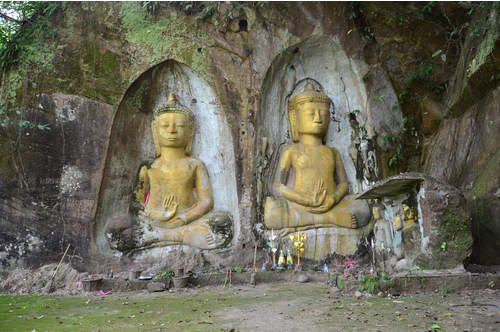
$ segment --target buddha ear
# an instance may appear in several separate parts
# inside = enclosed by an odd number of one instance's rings
[[[300,139],[300,135],[297,128],[297,113],[295,109],[291,109],[289,113],[289,117],[291,128],[292,139],[294,142],[298,142]]]
[[[152,130],[154,142],[156,153],[158,157],[161,156],[161,151],[157,136],[156,124],[156,120],[152,122]]]
[[[185,148],[185,154],[188,156],[192,155],[191,154],[194,137],[195,131],[195,124],[192,122],[190,122],[189,127],[189,138],[188,143]]]

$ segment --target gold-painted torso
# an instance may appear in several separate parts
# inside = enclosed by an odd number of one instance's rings
[[[150,195],[148,207],[153,210],[160,210],[164,204],[164,196],[175,195],[179,209],[184,209],[192,207],[196,202],[193,189],[196,172],[196,168],[197,160],[192,158],[184,158],[178,161],[168,162],[158,158],[147,172],[150,182]]]
[[[282,197],[269,197],[266,201],[264,221],[267,227],[277,229],[282,237],[291,232],[316,228],[338,226],[349,228],[358,228],[357,214],[361,215],[363,222],[368,220],[370,212],[366,202],[356,201],[348,193],[347,177],[339,151],[323,145],[329,126],[331,100],[325,95],[315,91],[312,84],[308,84],[304,92],[291,99],[290,106],[290,121],[293,140],[300,144],[285,147],[282,154],[279,173],[279,181],[276,186],[276,190]]]
[[[311,195],[315,192],[315,187],[318,179],[323,180],[327,195],[333,194],[337,189],[335,185],[333,176],[335,168],[335,161],[331,149],[323,145],[300,145],[288,147],[284,155],[284,159],[289,157],[291,166],[291,173],[295,175],[295,182],[289,180],[286,186],[293,188],[300,193]]]

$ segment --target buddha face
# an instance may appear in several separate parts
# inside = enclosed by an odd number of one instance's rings
[[[307,102],[303,104],[298,106],[296,111],[295,118],[295,125],[297,126],[297,130],[300,134],[323,135],[327,132],[329,124],[330,118],[330,104],[323,102],[314,102]]]
[[[164,147],[171,147],[175,148],[186,147],[194,135],[194,124],[190,122],[185,114],[177,113],[163,113],[157,117],[153,124],[153,132],[156,137],[157,144]]]
[[[373,215],[374,219],[378,220],[383,218],[383,210],[382,210],[378,207],[373,207]]]
[[[408,220],[414,220],[415,218],[415,212],[413,208],[405,204],[402,204],[402,210],[403,220],[407,221]]]

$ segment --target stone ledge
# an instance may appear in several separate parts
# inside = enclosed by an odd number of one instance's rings
[[[428,274],[398,274],[390,277],[387,282],[382,282],[380,286],[381,290],[390,294],[394,292],[417,293],[437,293],[444,293],[470,290],[491,289],[500,289],[500,274],[485,274],[469,273],[447,274],[442,273]],[[293,282],[298,282],[299,276],[305,274],[310,282],[326,282],[330,280],[332,286],[337,286],[338,279],[342,279],[343,293],[352,293],[361,288],[364,283],[338,273],[326,272],[287,271],[283,272],[254,272],[232,273],[231,284],[249,284],[251,274],[256,273],[257,284],[262,283]],[[155,280],[131,280],[124,278],[117,278],[113,279],[103,279],[101,285],[102,291],[116,291],[139,290],[147,289],[149,283],[154,282],[168,283],[165,279]],[[220,273],[218,274],[204,274],[195,278],[191,276],[188,283],[194,286],[203,286],[224,285],[226,274]],[[493,281],[495,285],[493,288],[488,285]],[[229,285],[229,276],[227,282]]]
[[[470,273],[460,273],[458,274],[422,274],[418,275],[412,274],[405,275],[399,274],[391,277],[385,282],[380,283],[380,290],[389,294],[396,292],[413,293],[440,293],[444,294],[470,290],[493,289],[498,289],[500,285],[500,274],[489,275]],[[342,293],[352,293],[361,288],[365,283],[355,280],[352,278],[340,275],[332,281],[332,286],[338,286],[338,279],[342,279]],[[494,287],[488,286],[491,282],[495,283]]]

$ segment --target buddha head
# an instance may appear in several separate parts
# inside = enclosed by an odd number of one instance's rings
[[[417,205],[415,200],[412,196],[402,202],[402,214],[403,220],[405,220],[407,224],[411,224],[415,222],[416,214],[416,207]]]
[[[384,218],[384,213],[385,207],[383,204],[377,203],[373,206],[372,212],[373,210],[373,216],[376,221],[380,220]]]
[[[327,135],[330,119],[330,108],[332,105],[330,98],[324,94],[314,90],[314,85],[310,83],[306,85],[306,86],[304,91],[291,99],[289,106],[289,116],[292,134],[292,140],[296,142],[300,141],[300,135],[304,134],[321,135],[323,142],[326,142]]]
[[[159,157],[161,154],[161,146],[179,148],[184,147],[185,155],[190,155],[191,153],[195,130],[195,127],[190,110],[179,102],[178,96],[170,93],[168,102],[158,107],[154,111],[154,119],[152,123],[152,129],[156,152]]]

